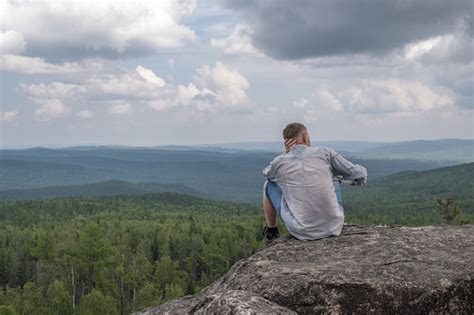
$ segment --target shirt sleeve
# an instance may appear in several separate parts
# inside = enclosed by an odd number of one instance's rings
[[[271,181],[276,179],[277,175],[277,168],[276,166],[278,157],[276,158],[270,162],[270,164],[265,167],[262,172],[265,179]]]
[[[334,150],[330,148],[330,158],[333,171],[334,175],[342,175],[344,180],[354,180],[354,185],[359,186],[367,183],[367,169],[361,165],[355,164],[347,160],[341,155]]]

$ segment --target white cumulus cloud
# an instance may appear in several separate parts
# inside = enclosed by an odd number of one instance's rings
[[[353,87],[341,93],[341,98],[345,105],[344,109],[352,112],[375,113],[404,112],[416,112],[453,107],[454,103],[450,96],[443,93],[434,91],[432,88],[417,81],[387,80],[368,80],[363,82],[360,86]]]
[[[229,67],[219,60],[214,66],[205,65],[198,68],[190,83],[175,85],[164,81],[151,70],[139,65],[134,70],[127,73],[109,74],[95,74],[78,82],[70,83],[55,81],[48,84],[44,83],[30,84],[20,84],[21,89],[33,102],[42,103],[53,99],[68,103],[74,100],[75,103],[109,103],[108,112],[115,115],[131,114],[134,107],[130,104],[144,105],[158,111],[175,110],[191,110],[203,112],[222,112],[226,111],[239,112],[247,112],[252,109],[252,103],[246,92],[250,85],[247,79],[238,71]],[[88,113],[81,113],[78,117],[87,118]]]
[[[220,104],[220,106],[227,107],[236,107],[248,105],[249,99],[245,91],[249,86],[248,80],[236,70],[228,67],[222,62],[218,61],[213,67],[206,65],[198,69],[193,81],[200,86],[208,89],[214,93],[216,102]]]
[[[94,113],[89,110],[81,110],[77,112],[76,115],[77,116],[84,119],[90,119],[94,117]]]
[[[249,87],[249,83],[247,79],[236,70],[230,68],[219,60],[214,66],[205,65],[197,69],[193,81],[185,85],[179,85],[169,90],[165,96],[149,101],[148,105],[155,110],[184,109],[193,109],[199,111],[215,112],[224,111],[242,111],[249,110],[251,106],[251,102],[246,92]]]
[[[30,97],[37,98],[63,98],[72,97],[79,94],[83,93],[86,91],[85,87],[79,85],[73,84],[69,84],[62,82],[56,82],[56,81],[49,84],[42,84],[44,83],[37,84],[33,84],[29,85],[22,83],[20,85],[24,92],[26,92]]]
[[[110,113],[114,115],[124,115],[132,113],[133,109],[131,104],[124,102],[116,102],[108,107],[109,114]]]
[[[305,108],[308,104],[308,100],[304,98],[301,98],[301,99],[294,101],[293,102],[293,106],[297,108]]]
[[[83,82],[90,95],[95,94],[109,99],[120,98],[128,98],[147,99],[164,97],[163,95],[171,93],[172,86],[167,86],[164,80],[159,77],[151,70],[138,65],[133,72],[121,74],[111,74],[95,75]]]
[[[55,74],[72,73],[89,70],[100,70],[102,67],[102,63],[90,60],[86,60],[81,62],[66,62],[59,64],[54,64],[46,62],[44,58],[23,56],[22,55],[4,54],[0,56],[0,71],[7,72],[29,74]]]
[[[155,73],[151,70],[138,65],[136,68],[137,73],[139,74],[141,78],[150,83],[156,84],[158,87],[162,87],[165,85],[165,81],[161,78],[155,75]]]
[[[445,64],[450,62],[469,63],[474,60],[474,39],[472,35],[472,20],[470,26],[467,21],[460,20],[452,33],[438,36],[406,45],[404,51],[404,57],[408,60],[417,60],[427,64]]]
[[[231,34],[226,37],[222,38],[211,38],[211,46],[223,50],[227,54],[249,54],[253,55],[262,56],[263,54],[258,51],[252,44],[251,38],[252,30],[247,26],[241,24],[237,24]]]
[[[340,113],[357,114],[387,115],[399,117],[404,117],[413,116],[423,112],[442,110],[450,110],[454,109],[454,102],[450,95],[436,90],[429,86],[417,81],[406,81],[394,79],[386,80],[366,80],[362,81],[357,85],[349,87],[333,88],[326,86],[322,86],[316,89],[312,94],[309,102],[297,101],[293,103],[294,107],[303,111],[309,120],[313,120],[318,119],[326,114],[337,115]]]
[[[314,93],[314,97],[320,102],[333,111],[337,111],[338,112],[343,111],[343,106],[338,98],[329,90],[327,86],[323,86],[315,91]]]
[[[66,115],[71,112],[71,108],[65,105],[61,100],[57,99],[48,99],[46,100],[37,101],[39,105],[40,105],[38,109],[34,111],[35,120],[42,121],[46,121],[54,118],[58,118]]]
[[[26,42],[23,37],[21,33],[13,30],[7,30],[6,32],[0,31],[0,54],[17,54],[22,53],[26,46]]]
[[[4,112],[0,111],[0,121],[10,121],[14,120],[18,113],[17,111],[6,111]]]
[[[112,57],[117,56],[133,56],[156,52],[162,49],[181,47],[197,39],[195,32],[185,25],[181,23],[181,19],[192,14],[196,6],[195,0],[126,1],[104,0],[99,1],[83,0],[10,1],[6,0],[1,0],[2,16],[2,28],[21,33],[28,44],[25,51],[26,55],[37,57],[43,57],[49,60],[58,59],[80,59],[90,56]]]

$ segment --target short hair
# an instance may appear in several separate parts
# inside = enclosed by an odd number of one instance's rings
[[[306,128],[303,124],[294,122],[296,123],[291,123],[286,126],[283,130],[283,138],[286,139],[293,139],[297,138],[300,134],[302,132],[306,130]]]

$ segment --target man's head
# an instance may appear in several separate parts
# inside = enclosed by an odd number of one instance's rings
[[[294,139],[296,142],[296,144],[304,144],[308,146],[310,146],[310,139],[309,134],[307,129],[303,124],[299,123],[290,123],[284,128],[283,132],[283,136],[284,140],[290,139]]]

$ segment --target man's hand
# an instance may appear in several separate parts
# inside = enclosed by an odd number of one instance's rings
[[[357,178],[355,179],[354,179],[352,184],[350,185],[357,186],[361,186],[365,184],[367,180],[364,178]]]
[[[296,140],[294,139],[285,139],[285,143],[284,141],[286,153],[288,153],[290,151],[291,147],[295,145],[296,144]]]

